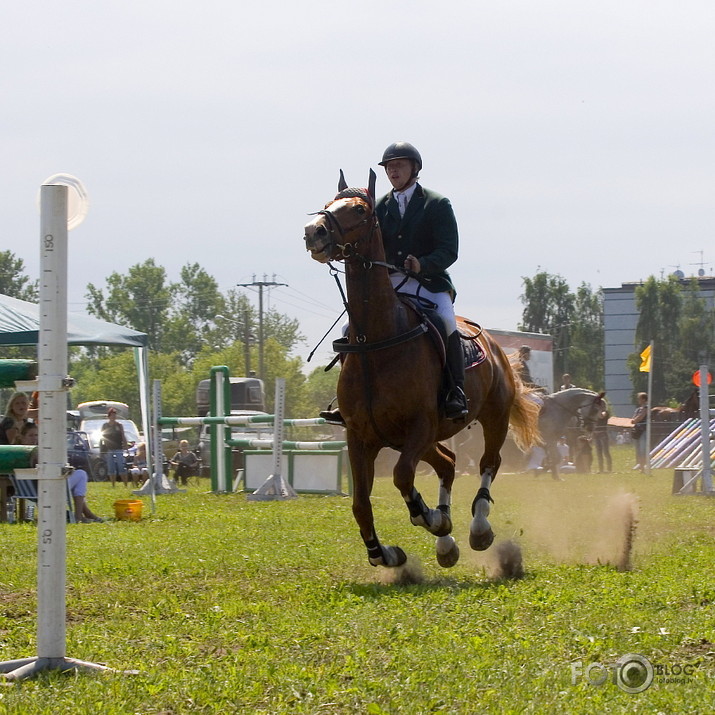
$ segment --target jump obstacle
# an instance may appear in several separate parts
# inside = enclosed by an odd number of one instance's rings
[[[650,455],[652,468],[674,468],[673,492],[678,494],[695,493],[694,485],[698,478],[702,475],[702,494],[713,494],[710,474],[715,467],[715,418],[710,418],[704,422],[698,417],[688,419],[673,430],[670,434],[651,450]],[[704,464],[708,465],[710,469],[703,469]],[[705,441],[704,434],[708,435]]]
[[[236,490],[241,480],[246,490],[253,493],[248,498],[254,500],[291,498],[299,493],[342,493],[341,476],[346,442],[338,440],[322,441],[300,441],[284,440],[284,427],[315,427],[327,424],[323,418],[285,418],[285,379],[276,379],[275,400],[275,415],[231,415],[229,411],[229,371],[227,366],[213,366],[210,372],[210,413],[203,417],[157,417],[155,433],[159,434],[161,426],[210,426],[211,484],[213,493],[228,493]],[[251,425],[273,425],[273,439],[232,439],[230,427]],[[232,452],[234,448],[243,450],[245,463],[241,474],[232,475]],[[154,402],[160,401],[160,382],[154,381]],[[287,457],[287,472],[284,472],[284,457]]]

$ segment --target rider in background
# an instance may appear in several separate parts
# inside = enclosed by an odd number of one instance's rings
[[[464,391],[464,355],[456,324],[453,303],[456,292],[446,269],[456,261],[458,254],[458,231],[456,219],[449,200],[433,191],[422,187],[418,182],[423,160],[416,148],[407,142],[396,142],[387,147],[379,164],[384,167],[393,189],[377,201],[376,214],[380,224],[387,262],[407,270],[416,276],[406,279],[402,272],[392,272],[390,276],[393,286],[400,286],[400,292],[420,296],[436,304],[436,310],[444,322],[447,334],[447,365],[452,384],[444,406],[447,418],[455,420],[462,419],[468,412],[467,401]]]
[[[531,357],[531,348],[527,345],[522,345],[518,350],[515,366],[523,384],[528,387],[536,387],[533,382],[528,363]]]

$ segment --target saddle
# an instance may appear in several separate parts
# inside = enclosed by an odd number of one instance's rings
[[[431,303],[411,294],[397,294],[403,303],[415,311],[428,327],[428,333],[434,344],[440,357],[442,367],[446,367],[446,344],[448,336],[445,324],[443,320]],[[486,360],[486,353],[479,341],[483,330],[477,323],[461,317],[457,317],[457,327],[461,340],[464,356],[464,370],[477,366]]]
[[[431,339],[438,353],[442,369],[446,370],[446,347],[448,336],[445,324],[432,303],[419,296],[398,292],[397,296],[403,304],[415,312],[419,319],[421,326]],[[465,370],[477,366],[486,360],[486,353],[480,342],[482,328],[476,323],[467,319],[458,317],[457,324],[463,351]],[[366,346],[349,346],[347,336],[333,341],[333,349],[337,354],[323,370],[328,372],[338,361],[342,362],[347,352],[363,352]],[[387,340],[380,347],[397,344],[394,340]]]

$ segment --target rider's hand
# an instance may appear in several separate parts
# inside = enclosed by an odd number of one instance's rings
[[[405,260],[404,264],[404,268],[408,270],[418,274],[421,269],[419,261],[416,257],[410,254]]]

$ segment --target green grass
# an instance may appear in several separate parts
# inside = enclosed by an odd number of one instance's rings
[[[392,583],[391,572],[369,566],[347,498],[308,496],[285,502],[248,502],[242,494],[217,496],[205,493],[206,484],[191,486],[187,494],[158,497],[154,516],[146,498],[143,521],[68,526],[67,656],[139,671],[140,676],[43,674],[35,679],[0,687],[0,713],[493,713],[710,712],[715,698],[715,499],[671,496],[672,470],[657,471],[650,477],[628,471],[631,451],[615,451],[617,472],[610,475],[566,475],[562,484],[543,476],[501,474],[493,487],[492,523],[498,540],[515,539],[522,547],[526,576],[515,582],[493,577],[492,555],[472,553],[467,543],[469,508],[477,486],[474,476],[457,478],[452,516],[463,557],[455,568],[443,571],[434,559],[433,536],[409,524],[407,510],[388,477],[376,481],[373,502],[382,542],[403,546],[417,583]],[[0,524],[0,661],[36,655],[36,527]],[[658,665],[693,666],[688,683],[668,683],[659,677],[644,693],[628,694],[610,682],[596,687],[582,678],[572,685],[571,664],[613,663],[627,652],[643,655]],[[640,513],[631,571],[617,570],[625,531],[617,517],[625,493],[637,496]],[[109,517],[114,499],[129,496],[124,488],[92,483],[89,500],[96,512]],[[436,503],[436,479],[422,475],[417,484],[430,505]]]

